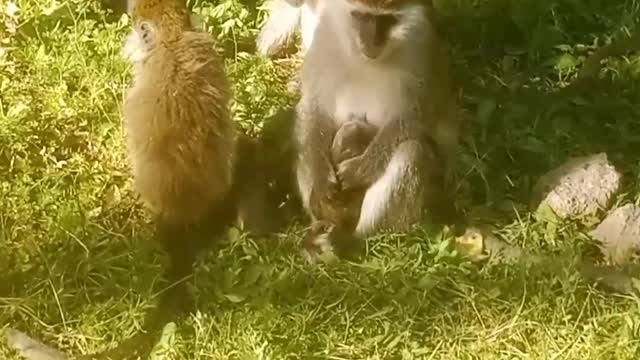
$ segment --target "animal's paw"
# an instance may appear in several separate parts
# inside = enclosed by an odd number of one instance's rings
[[[327,190],[325,195],[328,199],[332,201],[336,201],[340,196],[342,192],[342,183],[335,172],[331,171],[329,175],[327,183]]]
[[[311,264],[315,264],[319,261],[327,262],[325,261],[335,258],[334,251],[334,247],[331,240],[331,233],[334,227],[331,223],[323,221],[314,221],[311,226],[304,240],[304,246],[302,252],[303,257]]]
[[[336,175],[341,185],[341,190],[344,191],[351,190],[362,186],[361,169],[362,164],[363,160],[363,156],[361,155],[342,161],[338,166],[337,173]]]
[[[316,220],[312,224],[304,240],[304,248],[302,252],[303,257],[311,264],[315,264],[319,262],[330,263],[341,260],[356,261],[361,260],[364,250],[364,242],[351,232],[336,226],[332,223],[327,221]]]

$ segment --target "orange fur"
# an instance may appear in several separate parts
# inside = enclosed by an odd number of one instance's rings
[[[128,92],[123,111],[128,149],[136,189],[153,214],[156,222],[156,236],[170,257],[165,276],[171,286],[160,296],[157,308],[147,314],[142,324],[143,330],[122,341],[117,347],[97,354],[69,357],[76,359],[114,359],[147,358],[160,337],[163,326],[193,307],[194,303],[183,280],[193,274],[193,265],[199,253],[232,222],[236,212],[236,189],[232,184],[236,170],[236,133],[228,109],[231,92],[222,64],[215,53],[213,40],[208,34],[192,30],[186,0],[135,0],[133,32],[128,38],[123,52],[134,64],[134,82]]]
[[[183,0],[147,0],[138,2],[134,8],[134,23],[149,22],[157,32],[157,38],[144,63],[138,65],[135,83],[128,93],[124,108],[125,124],[135,187],[152,212],[165,221],[180,223],[196,222],[202,220],[212,205],[222,200],[230,190],[234,163],[235,131],[228,108],[231,92],[223,67],[214,50],[214,43],[209,34],[191,31],[189,25],[189,14]]]
[[[152,23],[168,36],[179,35],[183,32],[192,30],[191,18],[189,10],[186,5],[186,0],[137,0],[133,8],[133,20],[135,24],[141,21],[148,21]]]

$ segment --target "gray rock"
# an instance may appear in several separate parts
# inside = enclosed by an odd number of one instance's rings
[[[602,253],[612,264],[619,265],[623,265],[633,256],[635,252],[640,250],[640,208],[632,204],[628,204],[613,211],[589,234],[599,241]]]
[[[47,346],[33,339],[24,333],[13,329],[5,329],[5,335],[8,346],[14,349],[23,357],[30,360],[67,360],[68,358],[65,354],[57,350]]]
[[[585,215],[595,215],[599,210],[608,208],[613,197],[620,187],[621,174],[609,162],[605,153],[593,155],[573,158],[554,170],[541,177],[536,184],[533,190],[534,196],[534,204],[538,204],[537,210],[544,206],[548,206],[561,218]]]

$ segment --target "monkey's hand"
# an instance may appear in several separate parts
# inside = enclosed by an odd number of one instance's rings
[[[342,187],[342,183],[335,170],[329,172],[327,183],[327,188],[326,197],[331,201],[335,201],[339,200],[343,191]]]
[[[363,155],[359,155],[341,162],[337,167],[337,171],[336,175],[340,183],[342,192],[366,187],[371,181],[362,175]]]

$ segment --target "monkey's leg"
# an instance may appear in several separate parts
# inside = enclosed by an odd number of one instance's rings
[[[310,202],[313,185],[313,180],[310,167],[306,163],[306,157],[302,155],[298,159],[296,169],[296,177],[298,189],[303,207],[307,213],[313,217],[313,213],[311,209]]]
[[[311,190],[317,191],[319,196],[324,196],[329,191],[330,183],[330,177],[333,171],[330,157],[331,147],[337,128],[331,117],[314,108],[306,109],[299,104],[297,111],[295,127],[295,136],[298,142],[297,146],[298,152],[296,164],[296,178],[302,205],[306,212],[314,219],[314,215],[311,210],[310,205]]]
[[[359,237],[364,237],[372,234],[379,230],[386,229],[400,231],[408,230],[412,225],[419,223],[423,220],[427,207],[426,195],[429,191],[429,166],[438,165],[439,161],[428,145],[414,140],[402,142],[395,150],[382,176],[367,189],[363,200],[359,219],[354,233]]]

